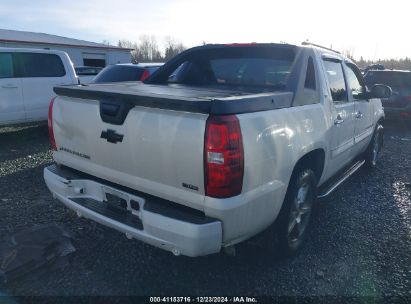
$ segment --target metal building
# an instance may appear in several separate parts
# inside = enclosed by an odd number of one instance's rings
[[[67,52],[75,66],[89,66],[104,67],[107,65],[121,63],[130,63],[131,61],[130,49],[103,44],[59,36],[42,33],[0,29],[0,47],[27,48],[47,49],[60,50]]]

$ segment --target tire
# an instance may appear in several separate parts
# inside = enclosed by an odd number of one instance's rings
[[[383,127],[381,123],[377,123],[373,136],[369,145],[367,149],[364,154],[365,163],[365,167],[369,169],[371,169],[375,168],[378,164],[378,157],[381,151],[383,144]]]
[[[305,169],[293,175],[281,210],[278,218],[277,233],[281,256],[286,257],[292,256],[298,253],[304,244],[311,221],[313,211],[317,195],[317,182],[314,172],[310,169]]]

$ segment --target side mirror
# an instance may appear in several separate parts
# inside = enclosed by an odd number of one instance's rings
[[[371,88],[370,97],[371,98],[388,98],[392,96],[392,89],[388,86],[380,84],[376,84]]]

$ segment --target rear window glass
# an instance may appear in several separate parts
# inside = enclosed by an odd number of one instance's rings
[[[101,68],[96,68],[92,67],[88,68],[84,67],[80,68],[78,66],[75,70],[77,75],[97,75],[101,70]]]
[[[13,63],[12,56],[10,53],[0,53],[0,78],[10,78],[14,77],[13,67]]]
[[[118,66],[112,65],[114,66],[109,66],[103,69],[96,77],[93,82],[96,83],[111,82],[134,81],[139,81],[145,69],[139,67],[133,66]]]
[[[281,88],[286,86],[294,58],[294,52],[289,49],[275,48],[271,47],[261,48],[228,48],[204,50],[191,54],[191,58],[179,66],[169,77],[169,82],[176,83],[199,85],[249,86],[274,88]]]
[[[53,54],[31,53],[16,53],[15,56],[18,68],[18,73],[20,77],[61,77],[65,75],[65,70],[61,58],[57,55]]]
[[[411,73],[409,72],[382,71],[369,71],[365,76],[366,83],[369,85],[380,84],[384,84],[390,86],[411,86]]]

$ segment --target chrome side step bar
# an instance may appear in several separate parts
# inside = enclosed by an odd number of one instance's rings
[[[317,197],[318,199],[322,199],[328,196],[329,195],[336,189],[345,181],[359,169],[364,165],[365,161],[366,160],[361,160],[357,162],[342,174],[338,179],[332,182],[329,186],[324,189],[322,189],[319,193]]]

